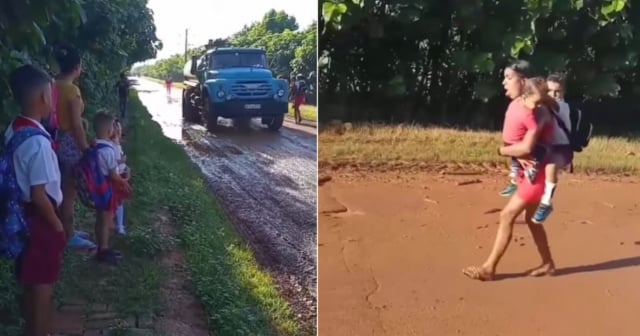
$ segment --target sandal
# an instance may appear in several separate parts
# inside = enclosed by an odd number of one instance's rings
[[[82,238],[81,236],[76,233],[72,237],[69,241],[67,246],[72,249],[91,250],[95,250],[97,246],[94,243],[87,239]]]
[[[84,239],[88,239],[90,238],[90,234],[89,233],[85,231],[75,230],[75,234],[81,238]]]
[[[471,266],[464,269],[462,271],[463,274],[473,280],[486,281],[492,281],[494,275],[486,272],[480,267],[475,266]]]

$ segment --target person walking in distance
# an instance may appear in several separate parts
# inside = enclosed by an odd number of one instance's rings
[[[166,92],[168,97],[171,97],[171,94],[172,80],[171,76],[167,76],[165,80]]]
[[[117,89],[118,95],[120,115],[120,118],[123,119],[126,117],[127,104],[128,100],[130,85],[129,81],[125,73],[122,72],[118,81],[116,82],[115,87]]]
[[[306,101],[307,87],[306,81],[304,75],[298,74],[295,80],[293,93],[294,101],[293,105],[294,109],[294,116],[296,124],[300,124],[302,122],[302,118],[300,108]]]

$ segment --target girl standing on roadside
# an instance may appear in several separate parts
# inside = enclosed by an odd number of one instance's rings
[[[73,169],[80,159],[84,151],[88,149],[89,145],[82,120],[82,115],[84,111],[84,103],[79,88],[74,83],[82,73],[81,56],[73,46],[62,46],[57,51],[55,55],[60,71],[55,83],[57,94],[56,110],[58,125],[58,144],[57,153],[61,171],[63,199],[61,207],[61,217],[70,248],[94,250],[96,245],[87,239],[89,234],[75,230],[74,223],[75,202],[77,196]]]

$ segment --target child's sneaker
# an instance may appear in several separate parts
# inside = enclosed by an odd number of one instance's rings
[[[119,264],[122,258],[122,254],[120,252],[113,250],[109,249],[98,252],[96,255],[96,258],[98,262],[115,265]]]
[[[500,196],[505,197],[509,197],[513,195],[516,191],[517,190],[517,186],[514,182],[510,182],[508,186],[500,192]]]
[[[553,210],[553,206],[551,205],[540,204],[537,210],[532,219],[534,223],[538,224],[542,224],[549,216],[552,212]]]
[[[529,183],[533,184],[536,178],[538,171],[535,167],[530,167],[525,170],[524,173],[525,176],[529,182]]]

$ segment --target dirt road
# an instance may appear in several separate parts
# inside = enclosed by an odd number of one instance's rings
[[[565,175],[556,193],[556,210],[546,225],[558,270],[556,277],[532,278],[521,276],[521,272],[538,265],[540,261],[526,226],[516,224],[514,239],[498,269],[503,280],[492,282],[472,281],[460,274],[462,267],[481,264],[488,254],[495,236],[499,210],[507,201],[497,195],[506,180],[501,175],[485,176],[409,175],[392,173],[360,175],[335,173],[332,180],[319,189],[319,334],[323,336],[393,336],[502,335],[506,336],[617,335],[638,335],[638,312],[640,308],[640,224],[640,201],[637,196],[640,185],[635,181],[620,181],[571,175]]]
[[[262,265],[272,272],[302,318],[310,320],[315,318],[316,286],[316,250],[317,190],[316,137],[314,128],[285,123],[285,127],[278,133],[269,132],[255,120],[249,129],[242,130],[234,128],[230,120],[220,119],[220,130],[213,134],[207,133],[201,125],[183,124],[181,117],[181,90],[173,88],[171,100],[167,99],[164,86],[141,78],[137,87],[140,98],[154,118],[162,127],[166,135],[182,145],[191,158],[201,169],[210,183],[211,188],[226,210],[238,230],[251,245]]]

